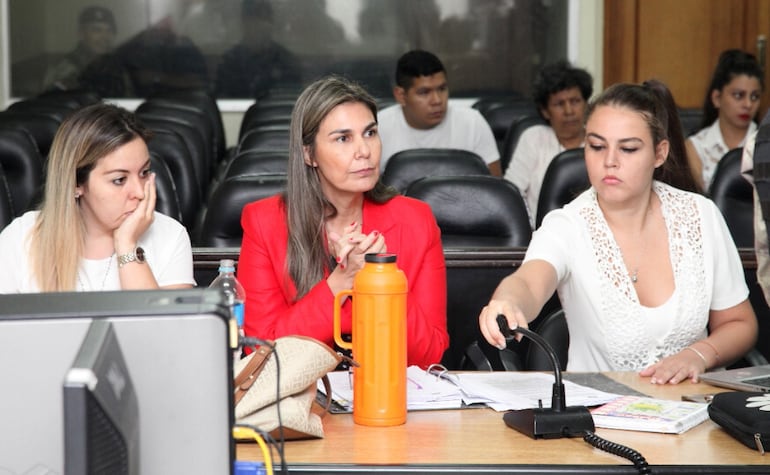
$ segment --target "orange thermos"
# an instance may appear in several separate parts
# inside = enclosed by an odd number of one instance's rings
[[[406,420],[406,381],[407,357],[406,340],[407,280],[405,274],[396,266],[396,254],[366,254],[364,267],[354,276],[353,289],[339,292],[334,299],[334,335],[336,343],[343,348],[352,349],[353,358],[360,365],[353,368],[353,418],[355,423],[370,426],[390,426],[403,424]],[[346,295],[352,297],[352,344],[342,340],[340,318],[340,299]]]

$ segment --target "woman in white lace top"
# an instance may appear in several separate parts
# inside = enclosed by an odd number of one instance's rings
[[[708,198],[685,190],[695,190],[695,183],[686,164],[682,132],[669,91],[661,82],[650,81],[642,85],[619,84],[611,87],[591,103],[587,112],[585,158],[592,187],[562,209],[551,212],[534,235],[521,268],[503,280],[478,318],[483,336],[492,344],[499,347],[506,345],[495,318],[502,313],[512,328],[526,324],[536,317],[546,300],[557,290],[566,316],[570,334],[568,371],[635,370],[655,384],[678,383],[686,379],[694,381],[707,369],[725,365],[741,357],[754,345],[758,327],[750,303],[740,258],[719,210]]]

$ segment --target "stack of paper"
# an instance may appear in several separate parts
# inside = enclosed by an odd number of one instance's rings
[[[464,405],[484,404],[498,411],[543,407],[550,407],[554,380],[554,375],[530,372],[471,372],[463,373],[435,372],[429,373],[418,367],[412,366],[407,369],[407,409],[412,410],[460,408]],[[616,399],[620,395],[603,392],[564,380],[567,405],[597,406]],[[353,403],[352,374],[345,372],[333,372],[328,374],[331,384],[334,402],[351,409]],[[323,385],[319,383],[319,390],[324,391]]]

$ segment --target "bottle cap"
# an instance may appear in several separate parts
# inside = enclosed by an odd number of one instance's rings
[[[365,262],[370,263],[395,263],[397,259],[396,254],[388,253],[370,253],[365,255]]]
[[[219,272],[225,271],[229,271],[231,272],[235,270],[235,264],[233,259],[221,259],[219,265]]]

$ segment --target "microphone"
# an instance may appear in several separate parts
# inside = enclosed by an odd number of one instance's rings
[[[562,380],[560,366],[555,351],[543,337],[534,332],[521,327],[511,330],[504,315],[500,314],[496,318],[500,330],[509,342],[513,337],[513,333],[519,333],[531,340],[547,353],[552,363],[555,379],[552,392],[551,408],[542,408],[542,400],[539,408],[507,411],[502,418],[507,426],[520,432],[534,439],[543,438],[581,437],[588,431],[593,432],[595,428],[593,418],[585,406],[566,407],[565,389]]]

